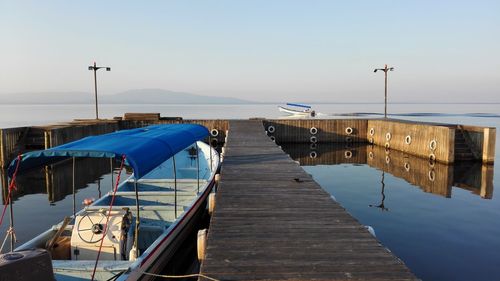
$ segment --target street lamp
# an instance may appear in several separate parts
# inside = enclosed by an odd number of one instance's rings
[[[375,73],[379,70],[384,71],[385,75],[385,105],[384,114],[384,118],[387,118],[387,72],[389,71],[393,71],[394,69],[394,67],[390,67],[389,69],[386,63],[384,68],[375,69],[374,71]]]
[[[107,72],[108,71],[111,71],[111,68],[109,67],[96,66],[96,62],[94,62],[93,66],[89,66],[88,69],[94,71],[95,97],[95,104],[96,120],[99,119],[98,114],[98,106],[97,89],[97,78],[96,73],[98,69],[105,68]]]

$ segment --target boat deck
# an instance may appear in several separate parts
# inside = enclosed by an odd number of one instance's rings
[[[390,252],[341,206],[332,199],[305,171],[266,136],[261,121],[230,121],[230,131],[227,140],[216,201],[216,207],[212,217],[208,237],[206,255],[201,265],[201,274],[220,280],[365,280],[417,280],[404,263]]]

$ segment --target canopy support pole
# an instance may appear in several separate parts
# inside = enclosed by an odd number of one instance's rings
[[[197,153],[196,157],[197,161],[197,191],[199,194],[200,190],[200,170],[199,153],[199,148],[197,142],[195,143],[196,145],[196,149]]]
[[[111,185],[113,191],[114,185],[114,180],[113,165],[113,157],[110,157],[110,165],[111,181]]]
[[[101,188],[100,183],[101,185],[101,181],[100,177],[97,181],[98,197],[99,198],[103,197],[102,196]]]
[[[12,253],[15,247],[15,239],[16,241],[14,230],[14,219],[13,212],[12,195],[9,194],[10,196],[8,200],[9,200],[9,204],[10,220],[10,226],[8,231],[10,235],[10,250]]]
[[[176,220],[177,218],[177,182],[176,165],[175,156],[176,155],[172,156],[173,164],[174,183],[174,213]]]
[[[73,218],[76,218],[76,180],[75,181],[76,174],[75,169],[76,163],[76,159],[77,158],[73,157],[72,170],[72,188],[73,212]]]
[[[212,152],[212,143],[211,138],[209,135],[209,139],[210,155],[210,170],[212,173],[213,169]]]
[[[136,217],[134,242],[135,248],[135,252],[136,250],[135,256],[137,257],[139,256],[138,249],[138,237],[140,221],[140,215],[139,198],[137,181],[134,177],[134,185],[136,204]]]

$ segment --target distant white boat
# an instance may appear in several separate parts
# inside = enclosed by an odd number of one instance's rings
[[[309,116],[314,117],[316,114],[314,110],[312,110],[311,106],[299,104],[287,103],[288,106],[292,106],[294,107],[301,108],[302,109],[287,108],[282,106],[278,106],[279,111],[282,112],[295,116],[302,116],[306,117]]]

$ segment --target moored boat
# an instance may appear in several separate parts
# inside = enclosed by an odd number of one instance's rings
[[[281,106],[278,106],[279,111],[282,112],[286,113],[293,116],[302,117],[314,117],[316,114],[314,110],[312,110],[312,107],[307,105],[297,104],[291,103],[287,103],[286,105],[298,108],[300,108],[301,109],[289,108]]]
[[[176,125],[158,125],[90,137],[46,150],[26,153],[11,163],[8,172],[11,177],[30,169],[55,163],[62,160],[74,157],[92,157],[111,158],[133,169],[132,175],[120,183],[118,177],[113,191],[93,202],[78,212],[29,241],[16,248],[14,252],[23,253],[32,249],[45,249],[51,254],[55,280],[144,280],[151,279],[153,274],[159,273],[192,227],[192,223],[205,209],[205,202],[215,183],[215,174],[219,166],[219,157],[217,151],[201,141],[210,134],[204,126],[189,124]]]

